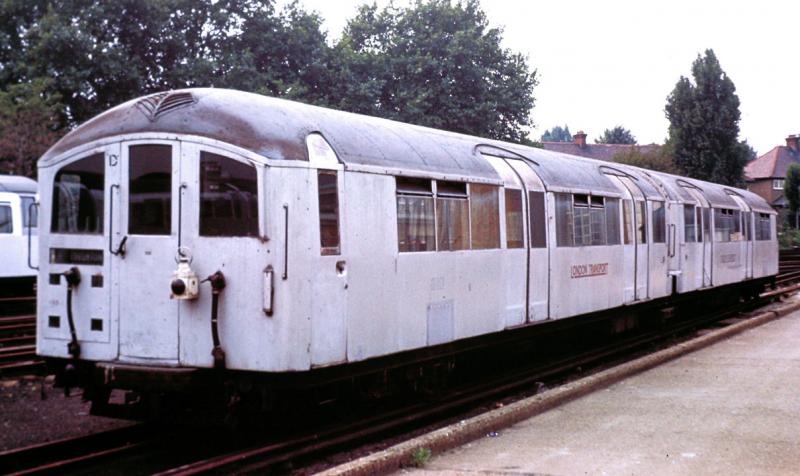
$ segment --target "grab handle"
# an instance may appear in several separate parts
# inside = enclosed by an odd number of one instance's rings
[[[28,207],[27,214],[28,212],[27,227],[27,264],[30,269],[34,270],[38,270],[40,268],[37,266],[33,266],[31,261],[32,253],[32,226],[33,226],[31,218],[32,218],[32,211],[33,207],[38,207],[38,203],[34,202],[31,202]],[[38,218],[38,212],[37,215]]]
[[[125,245],[127,240],[127,236],[124,236],[116,250],[113,249],[113,226],[114,222],[113,218],[114,210],[114,188],[119,189],[119,184],[112,184],[109,191],[109,236],[108,251],[113,255],[124,258],[125,254]]]

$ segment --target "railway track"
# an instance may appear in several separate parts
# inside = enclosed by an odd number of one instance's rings
[[[773,289],[764,291],[758,300],[739,304],[725,310],[673,323],[666,327],[619,340],[572,355],[549,361],[531,368],[520,368],[493,379],[455,388],[444,395],[370,415],[361,415],[345,422],[339,420],[293,433],[234,444],[223,439],[214,444],[199,441],[190,429],[186,435],[175,430],[153,432],[151,428],[142,425],[0,453],[0,473],[25,474],[84,472],[98,472],[111,457],[122,466],[144,460],[157,461],[143,473],[175,475],[260,472],[273,470],[288,471],[295,464],[302,464],[342,450],[352,450],[362,444],[399,436],[447,418],[461,418],[464,412],[474,411],[487,403],[504,399],[511,395],[546,385],[556,385],[575,374],[575,369],[603,368],[633,357],[679,335],[686,335],[699,327],[720,327],[747,318],[743,313],[800,288],[800,270],[784,266]],[[26,316],[13,316],[7,320],[0,320],[0,326],[30,326]],[[782,253],[781,260],[800,257],[800,252]],[[6,348],[25,347],[23,343]],[[177,447],[174,442],[183,440]]]
[[[0,377],[5,377],[39,372],[43,370],[42,361],[35,354],[36,319],[35,313],[36,303],[36,297],[32,295],[12,295],[0,297]]]

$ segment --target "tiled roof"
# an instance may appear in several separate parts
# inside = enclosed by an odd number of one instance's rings
[[[747,180],[765,179],[772,178],[782,178],[786,176],[787,170],[790,164],[795,163],[800,163],[800,153],[785,146],[776,146],[776,147],[746,165],[745,170],[745,176]]]
[[[642,153],[651,153],[659,150],[661,146],[657,144],[638,145],[616,144],[586,144],[582,147],[574,142],[542,142],[544,149],[552,151],[607,161],[613,162],[615,155],[637,149]]]

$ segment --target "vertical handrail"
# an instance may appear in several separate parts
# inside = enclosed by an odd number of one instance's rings
[[[123,237],[116,251],[113,248],[113,230],[114,222],[113,218],[114,210],[114,188],[119,189],[119,184],[111,184],[109,191],[109,237],[108,250],[112,255],[124,258],[125,254],[125,244],[127,240],[127,236]]]
[[[27,263],[29,268],[38,271],[39,267],[37,266],[33,266],[31,261],[32,251],[32,228],[31,211],[34,206],[38,208],[38,203],[34,201],[29,204],[27,212],[28,213],[27,228]]]
[[[177,233],[178,243],[178,248],[182,247],[182,203],[183,191],[188,187],[186,183],[182,183],[179,187],[178,194],[178,229]]]
[[[289,226],[289,205],[284,203],[283,207],[285,212],[285,218],[284,241],[284,270],[282,276],[283,281],[288,279],[288,248],[289,250],[288,242],[288,238],[289,234],[288,230]]]

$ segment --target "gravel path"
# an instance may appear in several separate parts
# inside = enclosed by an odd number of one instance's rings
[[[102,431],[131,424],[127,421],[89,415],[90,403],[82,401],[80,390],[74,390],[70,397],[65,397],[62,389],[53,389],[53,378],[27,377],[0,380],[0,451]],[[43,382],[45,386],[44,399],[41,392]]]

